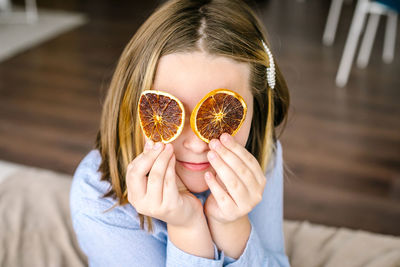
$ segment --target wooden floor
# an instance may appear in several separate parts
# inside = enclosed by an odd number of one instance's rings
[[[400,57],[400,45],[397,41],[395,61],[388,66],[381,61],[382,42],[384,29],[380,24],[369,66],[364,70],[353,68],[348,86],[343,89],[335,87],[334,80],[350,23],[354,5],[345,5],[338,29],[337,40],[331,48],[322,46],[321,39],[330,1],[308,0],[303,2],[291,0],[272,0],[253,6],[267,27],[273,51],[290,87],[292,104],[288,125],[281,138],[283,146],[287,172],[285,183],[285,218],[365,230],[387,234],[400,235]],[[158,1],[121,1],[117,4],[113,1],[49,1],[38,1],[41,7],[84,12],[90,17],[89,23],[18,55],[0,64],[0,159],[41,167],[72,174],[82,157],[91,149],[99,123],[102,100],[119,55],[134,32],[156,6]]]

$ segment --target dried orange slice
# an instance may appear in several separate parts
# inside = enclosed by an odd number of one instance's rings
[[[171,142],[177,138],[181,132],[184,126],[185,114],[183,105],[177,98],[170,94],[165,92],[152,90],[146,90],[141,93],[139,101],[138,110],[141,128],[145,135],[154,142],[160,142],[167,143]]]
[[[226,132],[233,136],[237,133],[243,123],[244,122],[247,110],[247,106],[243,98],[235,92],[227,89],[216,89],[207,94],[202,100],[200,100],[193,110],[191,116],[190,121],[191,127],[199,138],[208,143],[213,139],[218,139],[222,133]]]

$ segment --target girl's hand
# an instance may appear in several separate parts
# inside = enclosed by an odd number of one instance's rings
[[[145,146],[144,151],[131,162],[127,167],[126,180],[128,197],[128,201],[133,205],[138,213],[159,219],[171,225],[184,227],[189,226],[201,216],[204,216],[201,201],[188,191],[180,179],[176,174],[175,169],[175,164],[176,160],[173,151],[173,146],[170,144],[165,145],[161,143],[153,144],[153,141],[148,141]],[[178,190],[183,188],[186,190]]]
[[[247,215],[262,199],[264,188],[266,184],[266,179],[259,164],[252,154],[248,152],[245,148],[235,141],[233,137],[225,133],[220,138],[220,140],[214,139],[209,144],[211,151],[208,152],[208,158],[218,177],[215,177],[210,171],[205,174],[206,181],[210,189],[211,193],[207,199],[204,207],[207,218],[223,224],[231,223]],[[217,179],[222,182],[218,182]]]

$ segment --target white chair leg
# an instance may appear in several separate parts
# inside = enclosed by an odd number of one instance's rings
[[[337,75],[336,76],[336,85],[340,87],[344,87],[347,83],[351,68],[354,57],[355,52],[357,45],[364,23],[368,7],[368,0],[359,0],[357,4],[356,8],[346,42],[343,54],[340,63]]]
[[[10,12],[11,10],[11,1],[9,0],[0,0],[0,11],[3,12]]]
[[[36,22],[38,19],[38,15],[36,3],[36,0],[25,0],[26,8],[26,15],[27,23],[31,24]]]
[[[364,35],[362,43],[358,57],[357,62],[358,67],[363,68],[365,68],[368,64],[370,56],[378,25],[380,17],[380,14],[372,13],[369,17],[367,26]]]
[[[396,40],[397,22],[397,13],[393,12],[389,12],[387,19],[387,23],[386,28],[384,43],[383,56],[383,61],[386,63],[390,63],[392,62],[394,58],[395,44]]]
[[[343,0],[332,0],[328,15],[327,21],[324,32],[323,37],[323,44],[327,46],[331,46],[333,44],[335,37],[338,22],[342,7],[343,3]]]

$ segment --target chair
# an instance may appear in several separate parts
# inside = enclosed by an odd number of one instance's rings
[[[323,44],[327,46],[331,46],[333,43],[335,38],[337,26],[343,4],[343,0],[332,0],[331,3],[326,24],[323,36]],[[352,0],[347,0],[347,2],[352,2]]]
[[[369,18],[358,57],[357,62],[358,67],[363,68],[367,66],[375,37],[380,15],[386,15],[387,19],[383,53],[383,60],[386,64],[393,62],[396,37],[397,25],[397,15],[400,10],[400,0],[381,0],[377,1],[365,0],[358,0],[356,8],[346,42],[343,54],[340,63],[336,78],[336,85],[343,88],[347,83],[354,58],[358,42],[362,32],[367,15],[369,15]],[[334,40],[338,20],[343,2],[343,0],[332,0],[327,22],[324,33],[323,42],[326,45],[331,45]]]
[[[4,18],[3,22],[10,23],[19,23],[24,22],[30,24],[36,23],[38,19],[38,14],[36,0],[25,0],[25,17],[23,21],[22,22],[20,17],[19,17],[17,12],[12,12],[12,7],[11,0],[0,0],[0,17],[4,17]]]

